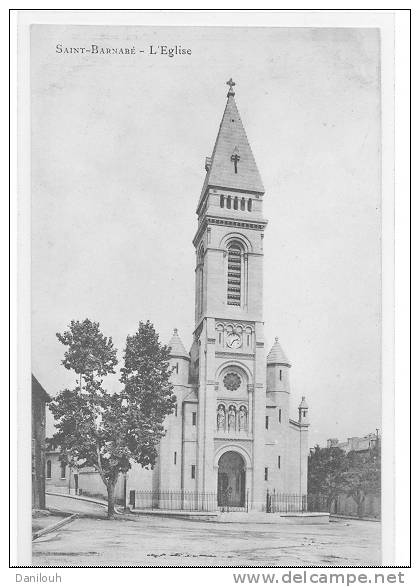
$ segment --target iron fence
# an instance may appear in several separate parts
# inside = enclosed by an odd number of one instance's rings
[[[308,511],[313,512],[330,512],[330,508],[333,500],[329,497],[325,495],[321,494],[308,494],[307,501]]]
[[[217,510],[217,497],[216,493],[191,492],[187,491],[159,491],[137,490],[132,490],[130,493],[130,504],[133,508],[145,510],[149,509],[153,510],[160,509],[158,510],[183,511],[212,512]]]
[[[322,494],[308,494],[307,503],[308,511],[315,512],[328,512],[333,515],[342,515],[352,517],[369,517],[377,519],[381,518],[381,497],[379,493],[375,493],[367,494],[363,502],[358,506],[352,497],[343,492],[334,496]]]
[[[279,493],[275,491],[271,492],[267,491],[266,498],[266,513],[288,513],[307,512],[307,496],[300,494],[291,494]]]
[[[245,493],[238,500],[238,496],[233,496],[229,490],[222,491],[220,489],[217,496],[218,508],[221,512],[249,512],[249,490],[247,489]]]

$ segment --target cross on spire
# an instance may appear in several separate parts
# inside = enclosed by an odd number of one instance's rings
[[[227,96],[234,96],[235,94],[233,88],[236,84],[232,79],[231,77],[226,83],[229,87],[229,90]]]
[[[235,148],[232,155],[231,156],[231,160],[234,164],[234,169],[236,175],[238,172],[237,165],[240,159],[240,157],[239,152],[237,147],[235,147]]]

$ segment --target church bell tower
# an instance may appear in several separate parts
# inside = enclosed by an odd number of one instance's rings
[[[245,500],[259,508],[264,500],[264,439],[266,388],[266,367],[263,325],[263,237],[267,222],[263,216],[264,187],[235,101],[235,84],[230,78],[226,105],[211,157],[205,159],[206,174],[197,209],[198,227],[193,242],[196,252],[195,326],[191,356],[190,379],[197,392],[197,429],[195,490],[202,492],[217,492],[220,506],[229,494],[230,505],[244,506]]]

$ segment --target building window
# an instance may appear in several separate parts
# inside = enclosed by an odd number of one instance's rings
[[[220,207],[223,208],[224,208],[224,195],[221,195],[220,198]]]
[[[269,425],[269,416],[266,416],[265,419],[265,427],[268,431]]]
[[[279,378],[281,382],[282,379],[282,370],[280,370],[279,373]]]
[[[237,210],[238,210],[238,197],[235,197],[234,200],[234,209]]]
[[[241,210],[244,211],[245,211],[246,204],[245,202],[245,198],[242,198],[241,201]]]
[[[278,467],[280,470],[281,466],[281,457],[279,454],[278,459]]]
[[[231,209],[231,196],[229,196],[227,197],[227,201],[226,205],[228,209]]]
[[[279,419],[279,423],[281,423],[282,414],[282,410],[280,408],[279,410],[279,414],[278,412]]]
[[[195,465],[191,465],[191,478],[194,479],[195,479],[196,475],[196,467]]]
[[[196,416],[197,416],[196,412],[192,412],[192,426],[196,426],[196,418],[197,420]]]
[[[268,481],[268,467],[265,467],[264,472],[264,480],[267,481]]]
[[[177,417],[177,411],[178,413],[177,404],[175,404],[175,408],[174,413],[175,417]]]
[[[241,282],[242,278],[241,259],[241,249],[240,245],[236,243],[229,244],[228,253],[228,268],[227,291],[227,304],[230,305],[241,306]]]
[[[252,199],[248,199],[247,208],[248,206],[248,211],[251,212],[252,210]]]
[[[174,465],[178,464],[177,463],[177,453],[175,450],[174,455]]]
[[[51,479],[51,460],[48,460],[46,464],[46,477],[47,479]]]
[[[176,365],[176,369],[174,370],[176,370],[176,374],[178,374],[179,370],[179,365],[177,361]]]
[[[61,477],[62,479],[66,477],[66,465],[65,463],[61,463]]]

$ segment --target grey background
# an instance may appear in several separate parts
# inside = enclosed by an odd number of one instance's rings
[[[126,335],[135,331],[138,320],[152,319],[165,343],[176,325],[187,348],[192,339],[194,299],[194,254],[191,242],[196,226],[195,210],[204,177],[204,158],[211,152],[225,104],[226,80],[233,75],[238,107],[266,188],[265,215],[269,221],[265,239],[265,309],[267,352],[277,334],[292,364],[293,407],[304,394],[310,405],[310,445],[332,436],[341,438],[368,433],[380,425],[380,135],[379,34],[376,29],[107,27],[33,25],[31,39],[32,127],[32,354],[33,372],[51,395],[73,380],[60,364],[63,348],[54,336],[73,319],[98,319],[105,334],[112,335],[121,357]],[[54,53],[58,42],[74,47],[96,45],[147,48],[151,43],[191,47],[193,55],[176,57],[137,55],[66,55]],[[118,389],[118,378],[109,379],[109,388]]]

